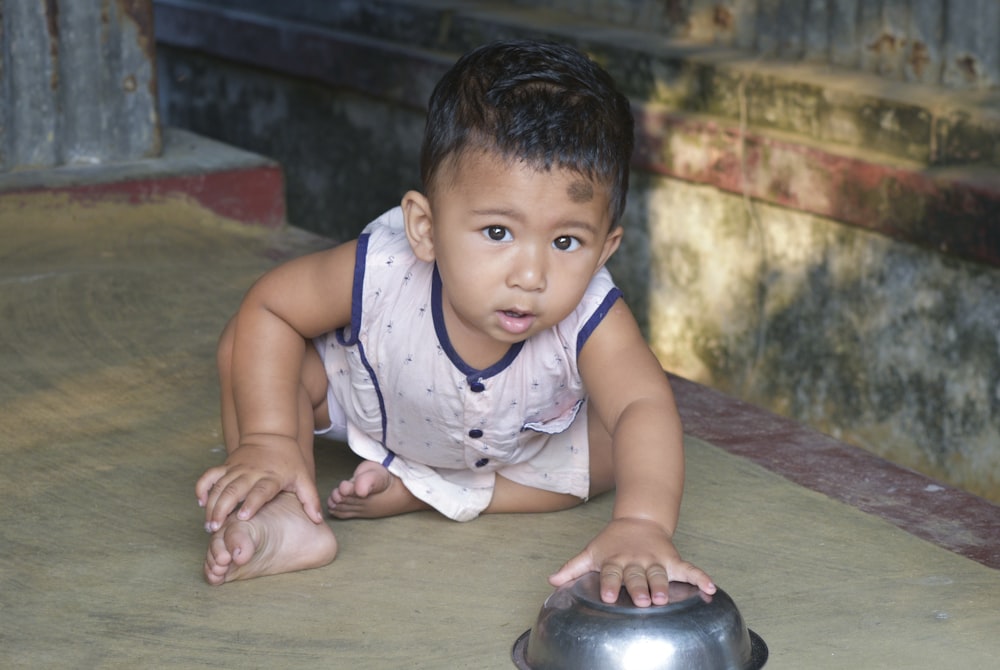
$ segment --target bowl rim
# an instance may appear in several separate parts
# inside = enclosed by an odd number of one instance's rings
[[[769,655],[769,650],[763,638],[751,629],[747,628],[751,643],[751,657],[749,662],[742,670],[760,670],[767,662]],[[531,629],[528,629],[518,637],[512,648],[511,658],[515,666],[520,670],[536,670],[527,663],[527,650]]]

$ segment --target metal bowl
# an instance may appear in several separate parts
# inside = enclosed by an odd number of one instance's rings
[[[600,601],[599,573],[588,574],[560,587],[547,598],[533,627],[518,638],[511,653],[515,665],[522,670],[757,670],[765,664],[768,654],[766,644],[757,634],[749,630],[731,598],[720,588],[711,596],[686,583],[670,582],[668,605],[637,608],[623,589],[617,602],[611,604]]]

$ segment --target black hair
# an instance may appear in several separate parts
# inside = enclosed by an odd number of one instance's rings
[[[554,167],[575,171],[594,182],[609,185],[613,225],[619,221],[625,206],[633,144],[633,122],[628,99],[618,90],[608,72],[574,47],[546,42],[517,40],[489,43],[466,54],[441,78],[431,95],[421,154],[421,175],[425,189],[432,190],[438,170],[446,160],[456,160],[468,149],[496,151],[506,160],[520,160],[545,172]]]

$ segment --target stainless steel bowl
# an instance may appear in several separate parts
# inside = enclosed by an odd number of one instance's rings
[[[590,573],[557,589],[545,602],[533,627],[518,638],[511,653],[515,665],[524,670],[757,670],[766,663],[768,652],[764,641],[747,627],[732,599],[721,589],[711,596],[703,593],[696,587],[685,583],[671,582],[668,605],[637,608],[623,589],[617,603],[610,604],[600,601],[599,573]]]

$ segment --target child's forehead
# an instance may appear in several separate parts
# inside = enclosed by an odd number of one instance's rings
[[[442,187],[457,186],[465,179],[503,179],[513,171],[525,170],[536,173],[540,178],[553,177],[552,184],[558,183],[572,202],[580,204],[590,202],[599,194],[607,195],[611,185],[602,183],[579,171],[570,167],[554,166],[548,167],[517,157],[506,157],[495,150],[465,150],[451,157],[435,177]]]
[[[583,176],[578,176],[578,178],[571,181],[567,189],[567,193],[571,201],[577,203],[583,203],[591,201],[594,196],[594,185]]]

